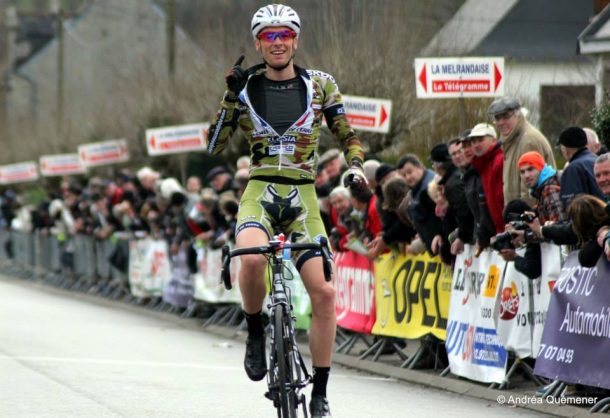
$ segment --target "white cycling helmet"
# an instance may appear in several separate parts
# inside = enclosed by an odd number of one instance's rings
[[[252,35],[256,39],[258,34],[266,27],[277,27],[284,26],[289,28],[296,32],[298,38],[300,34],[300,20],[298,15],[291,7],[280,4],[272,4],[260,8],[254,15],[252,19],[251,26]]]

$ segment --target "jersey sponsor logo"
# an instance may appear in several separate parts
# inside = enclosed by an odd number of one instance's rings
[[[317,70],[307,70],[308,75],[312,77],[318,77],[330,80],[333,84],[337,84],[333,76],[327,73]]]
[[[252,136],[256,137],[263,136],[271,135],[273,134],[271,130],[267,128],[264,128],[259,130],[253,131]]]
[[[293,136],[285,135],[280,136],[282,137],[277,137],[269,138],[267,142],[271,145],[277,145],[287,143],[296,143],[296,138]]]
[[[290,131],[301,134],[309,135],[313,134],[313,129],[309,128],[301,127],[296,127],[293,129]]]
[[[269,148],[269,155],[293,155],[295,151],[296,147],[294,144],[284,144],[280,145],[271,145]]]

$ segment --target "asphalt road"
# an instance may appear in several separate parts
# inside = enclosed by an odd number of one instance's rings
[[[244,346],[236,340],[225,340],[188,324],[151,314],[146,310],[127,309],[120,304],[99,304],[73,293],[60,291],[22,280],[0,276],[0,417],[273,417],[275,413],[270,402],[264,398],[265,384],[249,382],[242,369]],[[542,416],[529,411],[374,376],[335,366],[329,386],[331,405],[334,417],[485,417]]]

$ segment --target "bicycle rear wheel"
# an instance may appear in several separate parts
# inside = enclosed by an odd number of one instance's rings
[[[278,389],[280,401],[280,416],[283,418],[297,418],[298,404],[296,397],[296,389],[294,379],[294,365],[292,355],[291,341],[288,332],[288,328],[287,324],[290,319],[286,314],[284,306],[280,304],[275,308],[274,337],[274,342],[276,347],[278,374]]]

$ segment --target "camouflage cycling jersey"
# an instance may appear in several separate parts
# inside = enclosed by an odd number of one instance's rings
[[[232,100],[227,94],[223,99],[216,120],[210,128],[208,151],[212,154],[218,154],[224,149],[239,124],[250,144],[251,158],[250,176],[279,176],[294,180],[314,180],[316,172],[320,131],[323,115],[332,132],[339,140],[348,164],[362,166],[363,154],[360,142],[350,126],[346,116],[341,95],[334,78],[330,75],[320,71],[303,69],[295,66],[295,70],[305,83],[307,95],[307,103],[305,113],[281,136],[264,120],[255,112],[248,94],[248,82],[237,98]],[[254,77],[264,76],[264,64],[250,70],[249,81]]]

